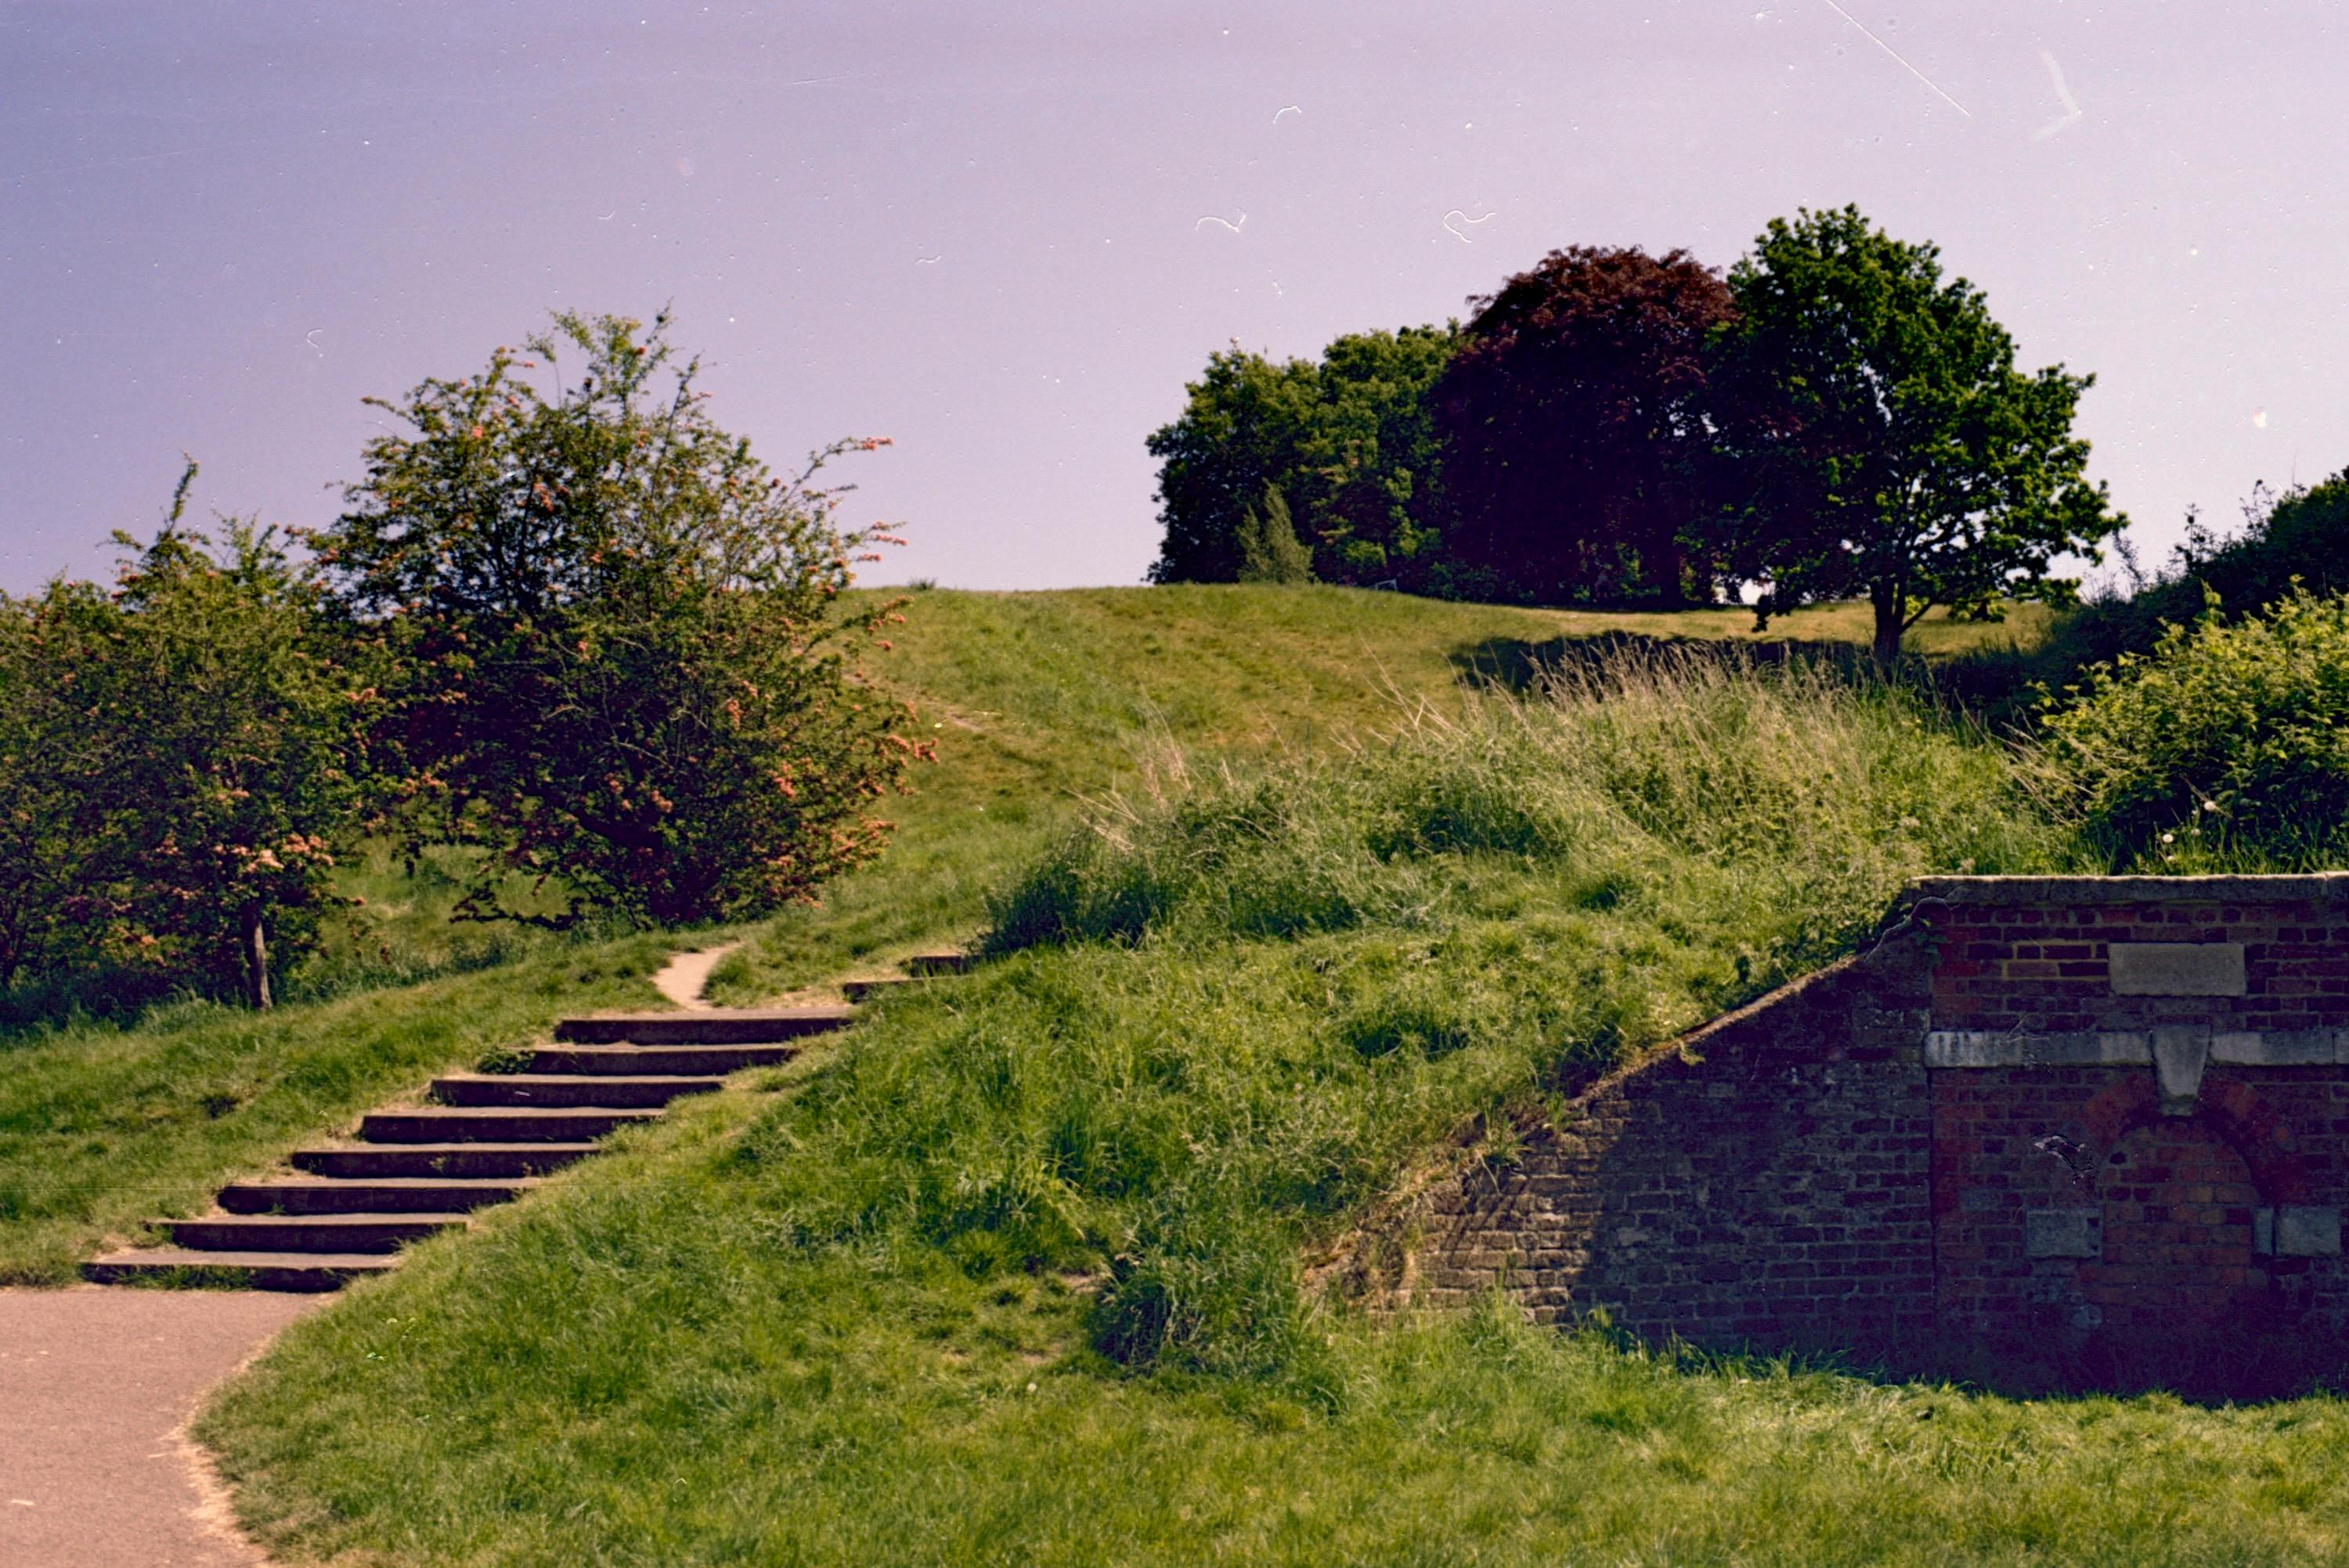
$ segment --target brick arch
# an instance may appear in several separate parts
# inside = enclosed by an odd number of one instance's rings
[[[2290,1124],[2249,1085],[2237,1079],[2205,1078],[2192,1119],[2209,1128],[2242,1159],[2265,1201],[2271,1203],[2299,1203],[2308,1202],[2312,1179]],[[2089,1142],[2100,1156],[2107,1155],[2131,1132],[2164,1119],[2159,1097],[2152,1073],[2127,1074],[2093,1095],[2081,1114]]]

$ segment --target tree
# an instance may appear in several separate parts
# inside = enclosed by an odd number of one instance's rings
[[[843,531],[833,520],[840,493],[812,484],[825,459],[877,440],[835,442],[792,478],[778,479],[707,415],[693,360],[679,361],[657,321],[562,314],[525,345],[535,362],[502,347],[479,376],[424,382],[398,403],[377,400],[404,428],[373,439],[343,516],[313,541],[350,615],[380,630],[398,661],[377,736],[410,851],[440,841],[483,851],[459,907],[461,915],[572,925],[592,908],[667,923],[754,916],[879,853],[891,826],[874,811],[928,747],[907,733],[911,713],[873,689],[860,665],[897,610],[890,601],[844,610],[839,596],[880,530]],[[577,352],[579,377],[543,393],[523,374]]]
[[[1695,478],[1707,429],[1706,338],[1732,314],[1729,293],[1717,273],[1678,249],[1652,258],[1642,250],[1578,246],[1551,253],[1533,269],[1508,278],[1494,294],[1470,300],[1473,315],[1433,395],[1454,515],[1446,548],[1457,569],[1479,578],[1485,595],[1543,603],[1611,602],[1678,605],[1713,599],[1716,564],[1691,535],[1703,511]]]
[[[1160,557],[1149,572],[1153,583],[1236,581],[1242,565],[1238,530],[1243,514],[1260,501],[1268,484],[1291,484],[1299,478],[1307,430],[1319,419],[1319,370],[1312,362],[1296,359],[1279,363],[1234,346],[1211,354],[1204,376],[1187,386],[1184,414],[1148,437],[1148,451],[1160,460],[1158,492],[1164,537]]]
[[[1934,605],[1984,614],[2001,596],[2070,602],[2078,583],[2048,575],[2057,556],[2085,555],[2124,522],[2108,510],[2106,489],[2084,479],[2089,445],[2071,432],[2079,397],[2094,381],[2053,366],[2028,376],[2014,369],[2014,346],[1975,287],[1961,278],[1943,282],[1937,246],[1895,242],[1848,207],[1774,222],[1728,275],[1737,319],[1722,329],[1715,380],[1729,542],[1735,573],[1763,584],[1760,618],[1809,601],[1866,595],[1874,609],[1874,655],[1883,664],[1896,659],[1903,633]]]
[[[1237,580],[1242,583],[1296,584],[1313,582],[1309,551],[1298,540],[1288,504],[1278,486],[1268,484],[1261,512],[1252,508],[1244,513],[1239,532],[1242,564]]]
[[[159,984],[187,984],[269,1007],[273,978],[313,944],[320,913],[335,901],[328,885],[334,842],[357,821],[365,802],[358,735],[373,701],[368,653],[336,628],[313,573],[291,561],[270,531],[233,520],[219,544],[180,524],[193,464],[188,466],[165,526],[148,544],[117,533],[126,553],[111,593],[60,578],[8,617],[0,767],[8,799],[0,956],[6,978],[28,965],[128,968]],[[22,907],[28,892],[43,901],[29,921]]]
[[[1236,347],[1211,355],[1206,375],[1188,386],[1185,411],[1149,438],[1149,450],[1161,460],[1158,490],[1165,539],[1150,577],[1157,582],[1236,582],[1245,563],[1240,542],[1243,521],[1276,484],[1292,511],[1294,531],[1311,553],[1316,575],[1328,582],[1423,584],[1429,581],[1441,532],[1440,451],[1427,395],[1454,347],[1451,327],[1422,326],[1340,336],[1318,359],[1278,362]]]
[[[97,850],[98,803],[87,786],[113,774],[115,749],[129,738],[84,723],[75,684],[81,640],[63,647],[67,628],[104,624],[107,606],[95,584],[57,582],[32,599],[0,597],[0,988],[13,986],[28,975],[47,974],[86,954],[96,881],[90,871]]]

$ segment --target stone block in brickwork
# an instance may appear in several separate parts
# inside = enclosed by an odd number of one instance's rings
[[[2343,1060],[2343,1031],[2330,1029],[2298,1030],[2239,1030],[2213,1032],[2209,1055],[2210,1062],[2230,1065],[2270,1066],[2302,1066],[2332,1065]]]
[[[2101,1210],[2091,1208],[2065,1208],[2033,1211],[2024,1215],[2024,1256],[2033,1259],[2058,1258],[2094,1258],[2102,1255]]]
[[[2214,1034],[2207,1024],[2156,1027],[2151,1031],[2154,1062],[2159,1084],[2163,1111],[2178,1116],[2190,1113],[2199,1096]]]
[[[2341,1210],[2335,1206],[2282,1206],[2274,1211],[2273,1233],[2274,1253],[2281,1257],[2339,1256],[2342,1252]]]
[[[2150,996],[2243,996],[2247,990],[2244,945],[2240,943],[2113,943],[2107,947],[2111,989],[2115,995]]]

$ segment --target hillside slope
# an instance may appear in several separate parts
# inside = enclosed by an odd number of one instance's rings
[[[1192,585],[991,593],[935,589],[873,594],[908,601],[874,676],[920,712],[938,749],[937,765],[919,770],[916,794],[887,807],[901,830],[885,862],[825,891],[823,908],[784,914],[714,978],[714,995],[745,1005],[926,944],[968,936],[984,917],[984,891],[1038,850],[1085,799],[1150,787],[1150,774],[1178,758],[1194,770],[1330,750],[1393,727],[1417,702],[1456,707],[1464,686],[1522,684],[1530,670],[1583,646],[1723,642],[1863,648],[1870,633],[1868,607],[1846,603],[1800,611],[1755,634],[1751,612],[1731,609],[1661,614],[1552,611],[1460,603],[1349,588]],[[1929,658],[2037,645],[2050,622],[2044,606],[2018,605],[2000,623],[1963,624],[1935,612],[1912,633],[1911,645]]]
[[[1529,1329],[1499,1313],[1381,1324],[1301,1288],[1300,1247],[1330,1235],[1416,1159],[1510,1159],[1506,1131],[1459,1137],[1479,1110],[1543,1112],[1559,1060],[1604,1062],[1846,943],[1903,877],[1933,866],[2031,869],[2068,852],[2010,796],[2004,757],[1896,695],[1695,662],[1602,676],[1551,704],[1465,701],[1349,754],[1317,745],[1225,780],[1203,767],[1094,839],[1051,834],[1059,799],[1119,783],[1121,746],[1155,726],[1192,748],[1263,748],[1268,713],[1324,724],[1350,689],[1279,707],[1311,681],[1233,635],[1221,695],[1122,696],[1107,673],[1165,655],[1169,599],[1122,628],[1108,606],[968,599],[953,610],[992,630],[906,650],[904,676],[976,727],[927,802],[908,817],[905,858],[783,923],[741,985],[814,973],[826,947],[979,914],[980,872],[945,892],[923,883],[962,847],[1013,874],[998,962],[888,1001],[832,1047],[685,1108],[674,1119],[299,1326],[204,1419],[248,1521],[293,1551],[394,1563],[2215,1563],[2344,1561],[2349,1491],[2332,1460],[2349,1421],[2323,1397],[2261,1410],[2194,1410],[2165,1398],[2027,1403],[1755,1360],[1714,1360]],[[1329,595],[1332,618],[1367,619],[1378,603]],[[1371,688],[1350,711],[1367,726],[1390,713]],[[1448,645],[1418,643],[1440,693]],[[1094,683],[1022,678],[1070,664]]]

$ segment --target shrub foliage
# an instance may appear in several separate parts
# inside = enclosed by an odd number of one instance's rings
[[[2157,872],[2231,868],[2261,871],[2338,868],[2349,857],[2349,598],[2319,599],[2302,591],[2287,597],[2268,614],[2225,622],[2215,603],[2197,624],[2169,626],[2149,655],[2128,654],[2091,670],[2068,706],[2052,707],[2033,758],[2054,802],[2121,865]]]
[[[291,561],[268,531],[233,521],[218,543],[180,524],[191,464],[164,529],[146,545],[117,534],[127,552],[112,592],[61,579],[0,615],[0,792],[7,806],[0,852],[0,984],[36,971],[53,983],[78,975],[104,981],[117,1005],[178,985],[269,1005],[272,978],[309,948],[326,906],[333,845],[360,814],[365,789],[360,731],[374,705],[369,651],[336,630],[314,575]]]
[[[843,531],[833,519],[838,493],[813,485],[823,459],[872,441],[835,443],[794,478],[777,478],[705,412],[693,361],[680,361],[656,323],[564,314],[525,346],[536,362],[502,348],[478,376],[426,382],[385,408],[403,428],[371,441],[344,515],[315,542],[353,616],[381,626],[396,664],[378,738],[410,847],[451,841],[484,851],[460,912],[571,924],[591,907],[667,923],[746,916],[771,909],[879,852],[890,825],[875,810],[923,748],[905,733],[905,713],[864,686],[859,664],[895,611],[885,602],[849,614],[835,601],[878,531]],[[544,394],[523,373],[576,353],[578,376]]]

